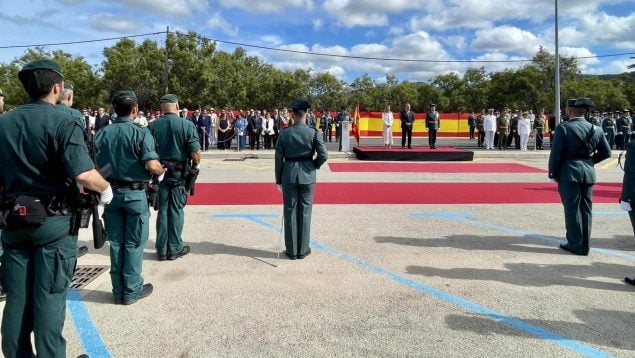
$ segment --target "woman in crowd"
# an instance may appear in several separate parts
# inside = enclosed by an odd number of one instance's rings
[[[237,143],[238,151],[244,150],[246,145],[246,130],[248,122],[246,118],[239,111],[236,118],[234,125],[234,131],[237,138]]]
[[[386,105],[386,106],[382,114],[383,126],[383,142],[385,148],[391,148],[393,143],[392,126],[394,121],[394,117],[392,111],[391,113],[390,105]]]
[[[262,123],[262,126],[264,138],[264,145],[265,149],[272,149],[271,145],[272,141],[272,138],[275,132],[274,131],[274,121],[269,113],[264,114],[264,119]]]
[[[220,117],[219,121],[218,132],[218,141],[217,145],[218,149],[224,150],[228,148],[231,143],[230,140],[230,136],[231,124],[226,111],[223,110]]]

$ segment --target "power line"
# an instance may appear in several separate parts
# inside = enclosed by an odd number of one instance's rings
[[[207,37],[198,35],[200,37],[214,42],[249,48],[255,48],[270,51],[299,54],[313,56],[366,60],[394,62],[429,63],[517,63],[532,62],[532,59],[487,60],[442,60],[420,59],[413,59],[393,58],[346,55],[287,49],[237,42]],[[168,35],[166,31],[106,38],[65,42],[40,44],[18,45],[12,45],[0,46],[0,49],[29,48],[80,44],[101,42],[159,35]],[[635,52],[622,53],[573,57],[573,59],[586,59],[612,57],[618,57],[631,55],[635,55]],[[176,32],[179,36],[183,33]]]
[[[80,44],[100,42],[125,39],[126,38],[130,38],[143,37],[157,35],[167,33],[164,31],[161,32],[158,32],[142,34],[124,36],[107,38],[87,40],[66,42],[54,43],[40,44],[20,45],[16,45],[0,46],[0,49],[27,48],[34,47],[41,47],[56,46],[67,45]]]

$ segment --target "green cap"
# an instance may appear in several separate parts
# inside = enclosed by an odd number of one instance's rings
[[[595,105],[591,99],[587,98],[579,98],[577,99],[568,101],[567,105],[571,107],[575,107],[590,108],[595,107]]]
[[[64,78],[61,67],[53,61],[49,60],[37,60],[27,64],[21,69],[20,73],[36,70],[49,70],[57,73]]]
[[[113,104],[121,98],[129,97],[134,98],[136,98],[136,96],[134,92],[130,90],[123,90],[115,93],[112,98],[112,104]]]
[[[294,100],[294,101],[291,106],[293,110],[303,110],[305,111],[311,108],[311,104],[308,101],[304,100]]]
[[[178,97],[174,94],[166,94],[160,98],[160,103],[178,103]]]

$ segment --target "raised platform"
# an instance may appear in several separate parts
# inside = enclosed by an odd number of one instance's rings
[[[430,149],[427,147],[414,147],[411,149],[403,149],[397,148],[387,149],[383,147],[355,147],[353,150],[358,160],[391,161],[472,161],[474,156],[474,151],[459,149],[452,147],[439,147],[436,149]]]

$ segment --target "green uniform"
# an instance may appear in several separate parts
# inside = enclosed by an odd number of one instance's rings
[[[149,211],[146,193],[142,184],[147,184],[152,177],[145,167],[145,162],[158,159],[153,138],[149,130],[136,126],[129,117],[117,117],[112,124],[99,131],[96,136],[95,142],[98,149],[97,164],[102,169],[110,166],[112,172],[107,178],[115,190],[112,202],[104,207],[104,220],[110,248],[112,291],[116,302],[135,299],[143,288],[143,279],[141,275],[144,246],[148,239],[149,231]]]
[[[282,185],[284,208],[284,226],[286,251],[290,258],[305,254],[309,248],[311,215],[313,200],[314,187],[316,180],[316,171],[327,159],[326,147],[315,130],[302,123],[297,123],[280,133],[275,150],[275,176],[277,185]],[[318,157],[313,158],[316,152]]]
[[[592,190],[596,180],[594,165],[611,156],[611,151],[601,128],[593,126],[582,117],[576,117],[556,127],[554,138],[549,160],[549,178],[554,179],[558,182],[558,189],[564,208],[566,232],[566,236],[570,250],[579,254],[588,254],[592,223]],[[583,157],[578,154],[578,150],[583,147],[583,143],[587,143],[597,151],[592,157]],[[595,132],[589,136],[592,126]]]
[[[631,207],[635,209],[635,141],[631,141],[626,146],[626,154],[624,168],[623,185],[620,200],[631,203]],[[630,220],[635,234],[635,210],[630,210],[629,213]]]
[[[2,231],[4,251],[2,258],[3,284],[7,293],[7,302],[4,309],[2,325],[2,351],[6,357],[33,356],[30,334],[34,333],[36,350],[40,357],[64,357],[66,353],[66,342],[62,335],[65,313],[67,289],[72,279],[77,253],[77,238],[69,236],[70,216],[62,215],[53,216],[49,216],[40,227],[11,227]],[[0,162],[5,170],[0,169],[0,186],[4,186],[6,197],[14,198],[21,194],[37,197],[44,203],[52,197],[61,198],[76,194],[77,186],[74,181],[75,176],[95,168],[88,154],[81,127],[69,115],[61,113],[51,104],[39,100],[30,102],[4,115],[0,123]]]
[[[615,144],[616,132],[616,123],[613,117],[606,117],[602,122],[602,127],[604,132],[610,148],[612,149]]]
[[[76,109],[70,107],[63,103],[60,103],[55,106],[57,110],[58,110],[63,113],[69,114],[77,123],[79,123],[83,130],[84,129],[85,129],[86,124],[81,112],[80,112]]]
[[[171,254],[178,254],[183,248],[182,232],[184,221],[184,214],[183,210],[186,204],[188,194],[184,186],[184,179],[182,170],[176,169],[167,171],[159,189],[159,211],[156,226],[157,232],[156,249],[159,256],[165,256]],[[149,126],[155,138],[158,147],[157,151],[162,163],[167,163],[171,166],[176,163],[181,163],[175,168],[182,168],[189,157],[201,149],[197,130],[192,123],[179,117],[173,113],[168,113],[160,117]]]

